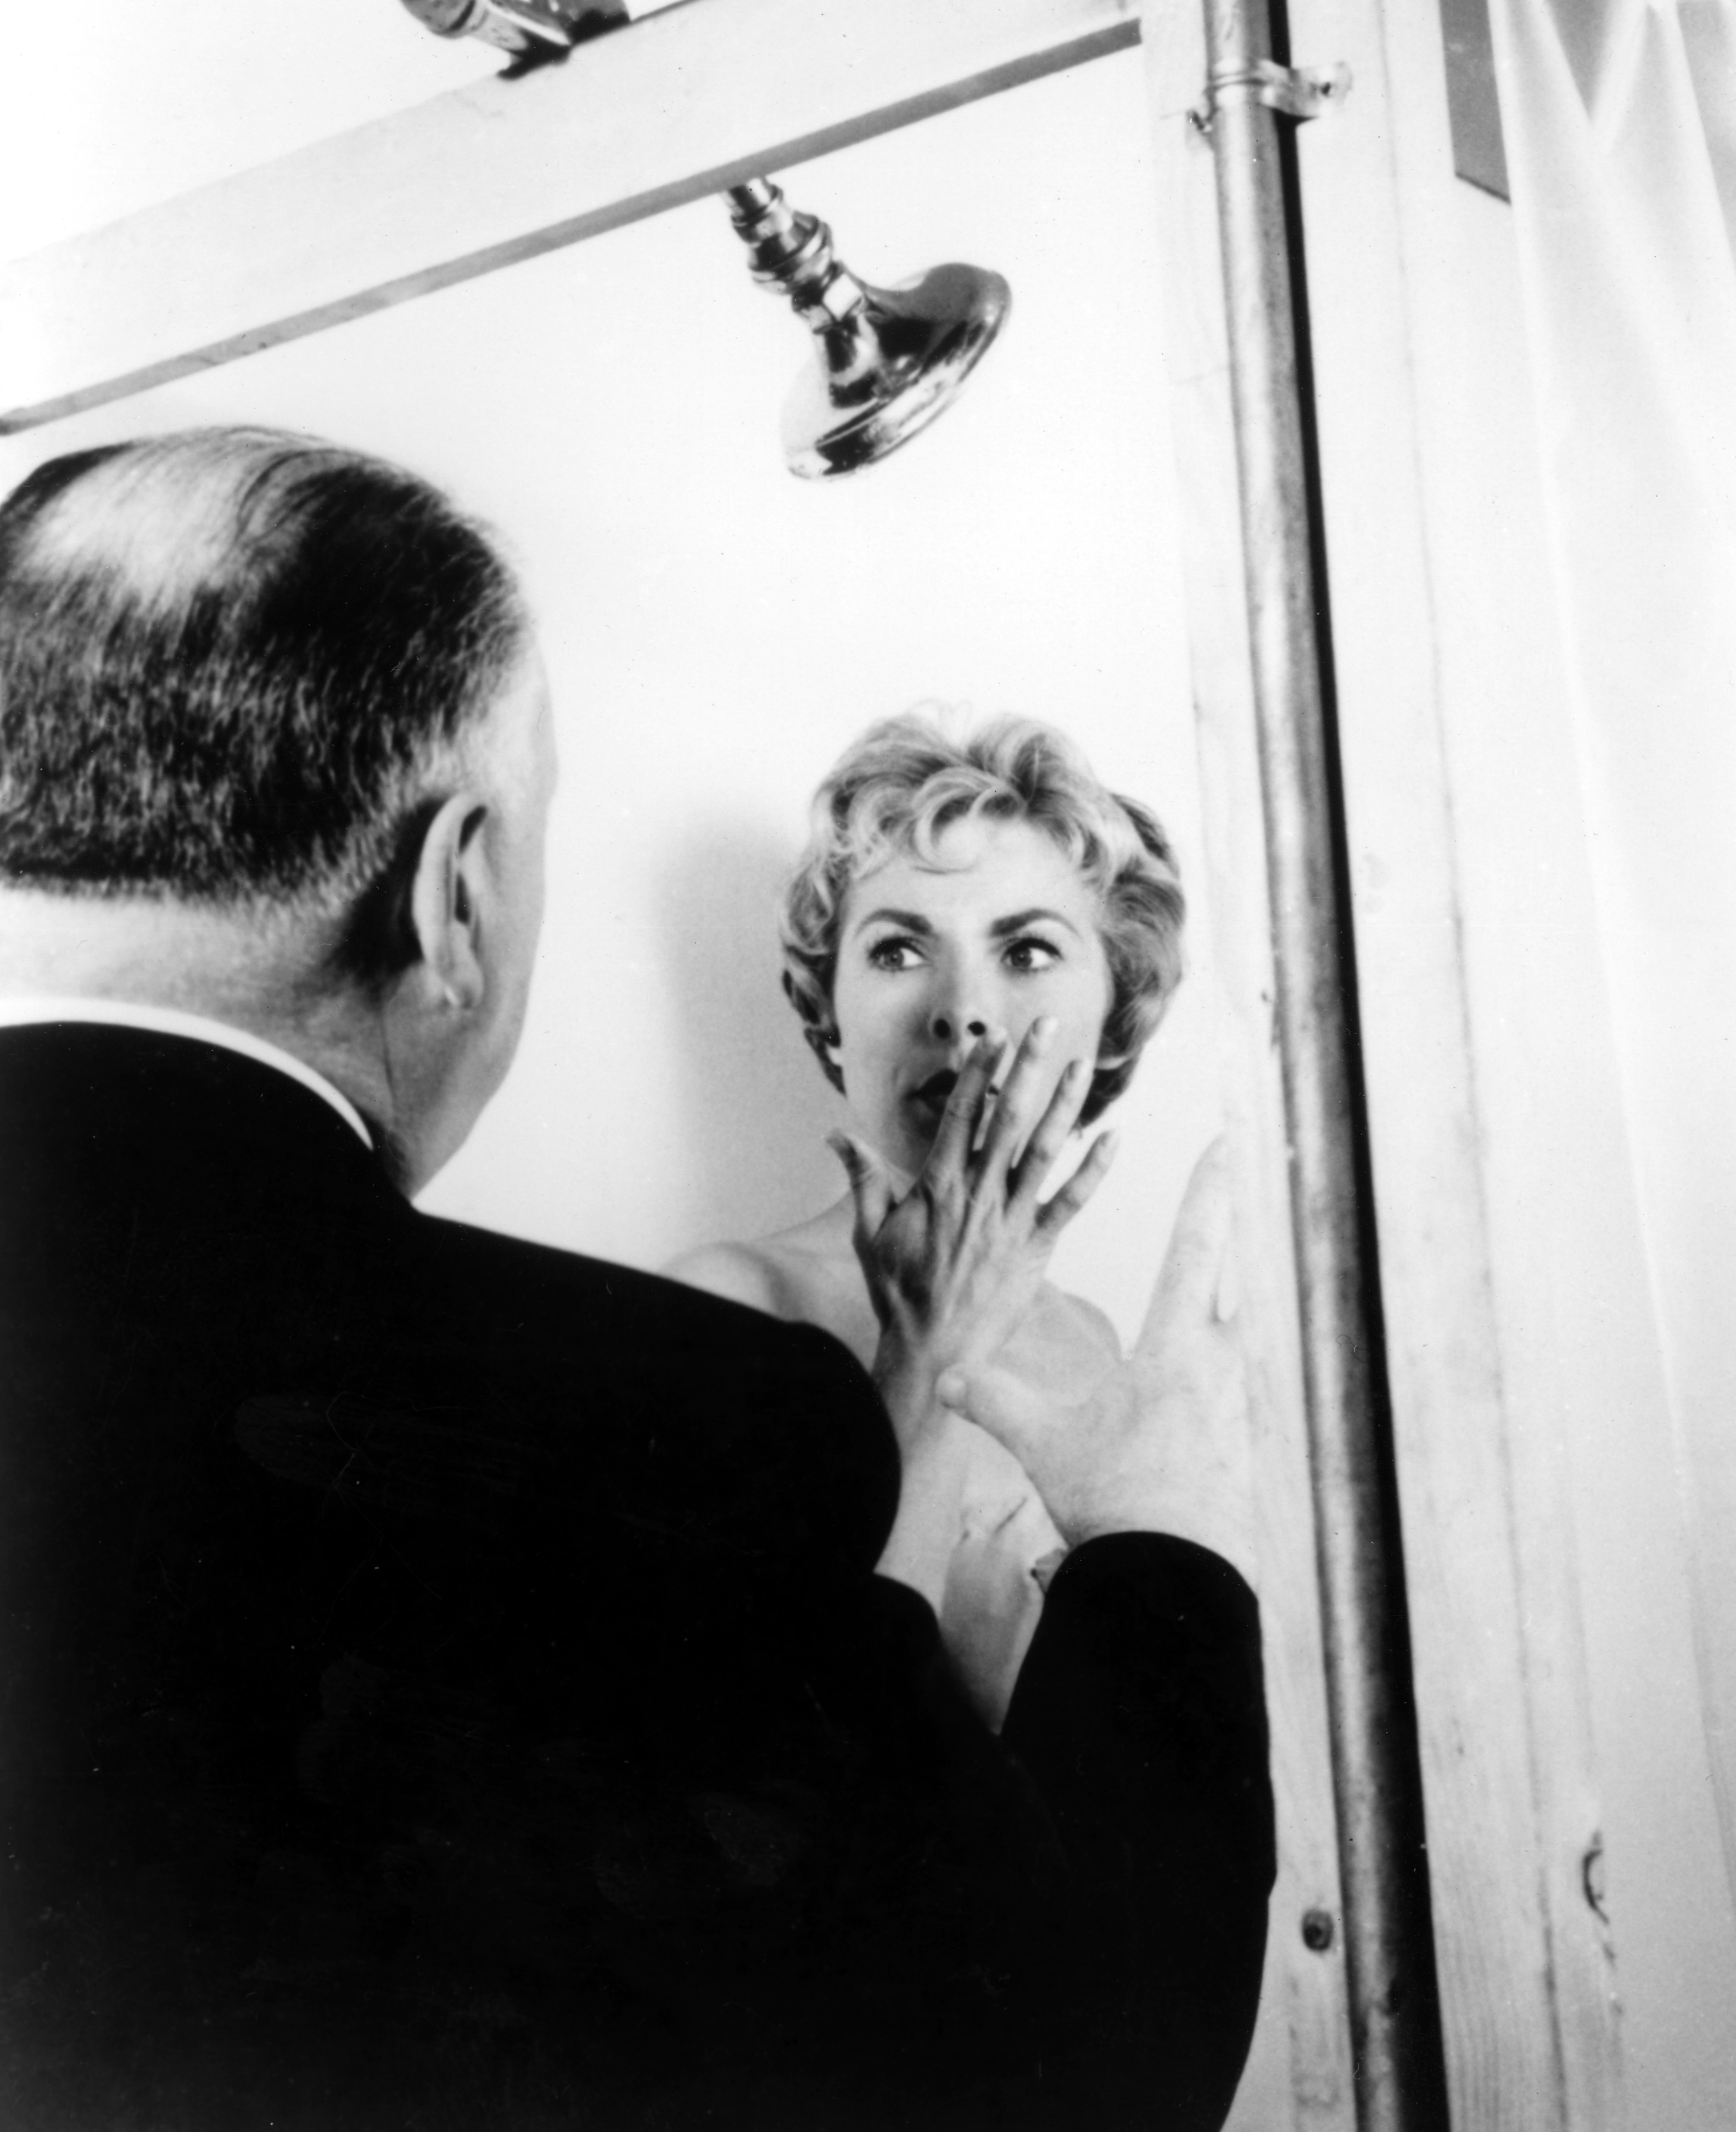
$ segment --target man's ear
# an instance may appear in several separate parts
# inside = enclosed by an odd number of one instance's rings
[[[428,824],[416,860],[411,887],[410,916],[420,958],[419,977],[430,1002],[469,1011],[480,1006],[487,988],[483,951],[483,932],[488,886],[481,831],[487,815],[487,803],[475,792],[467,790],[443,802]]]

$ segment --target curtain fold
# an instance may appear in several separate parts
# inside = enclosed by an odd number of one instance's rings
[[[1560,613],[1574,691],[1583,795],[1633,1164],[1671,1414],[1695,1614],[1696,1646],[1728,1880],[1736,1886],[1736,0],[1490,0],[1498,74],[1541,439]]]

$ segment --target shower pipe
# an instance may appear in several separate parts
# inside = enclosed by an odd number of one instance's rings
[[[1302,383],[1288,228],[1295,167],[1280,131],[1330,91],[1274,62],[1267,0],[1203,0],[1209,79],[1203,120],[1212,141],[1222,250],[1297,1285],[1358,2123],[1363,2132],[1443,2132],[1448,2116],[1383,1340],[1373,1203],[1356,1025],[1349,896],[1327,700],[1330,683],[1322,600],[1326,583],[1310,520],[1311,439]]]

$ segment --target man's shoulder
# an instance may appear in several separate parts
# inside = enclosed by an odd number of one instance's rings
[[[176,1300],[187,1305],[189,1335],[208,1343],[214,1328],[262,1347],[363,1358],[382,1352],[424,1383],[444,1368],[529,1393],[538,1386],[595,1407],[610,1394],[750,1402],[781,1386],[780,1397],[859,1409],[873,1396],[851,1358],[825,1337],[647,1272],[421,1212],[407,1203],[350,1126],[314,1092],[253,1060],[176,1036],[94,1025],[47,1025],[0,1032],[0,1252],[11,1272],[65,1297],[74,1270],[94,1313],[111,1315],[148,1284],[158,1318]]]
[[[847,1526],[854,1549],[873,1560],[897,1500],[897,1449],[871,1383],[848,1353],[830,1339],[642,1271],[422,1213],[405,1199],[352,1128],[314,1092],[251,1060],[172,1038],[95,1030],[22,1033],[0,1043],[0,1284],[17,1377],[28,1384],[32,1443],[111,1442],[242,1443],[250,1461],[284,1480],[355,1489],[377,1469],[382,1504],[410,1496],[462,1513],[453,1491],[600,1506],[637,1529],[742,1534],[754,1546]]]
[[[685,1280],[429,1213],[416,1212],[406,1244],[409,1254],[425,1261],[451,1306],[472,1322],[483,1321],[507,1337],[553,1336],[563,1344],[578,1339],[657,1342],[668,1356],[696,1351],[715,1357],[788,1358],[792,1366],[857,1381],[863,1373],[840,1343],[814,1326],[783,1322],[743,1300],[690,1284]]]
[[[840,1553],[873,1560],[896,1506],[899,1469],[894,1439],[871,1380],[844,1346],[820,1328],[786,1323],[665,1277],[430,1215],[414,1216],[398,1276],[414,1294],[414,1337],[451,1358],[454,1373],[485,1380],[505,1405],[543,1416],[540,1440],[551,1448],[568,1440],[589,1470],[607,1469],[623,1489],[650,1484],[661,1517],[704,1515],[709,1524],[757,1531],[774,1498],[786,1541]]]

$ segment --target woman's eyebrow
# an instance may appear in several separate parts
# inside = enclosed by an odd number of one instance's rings
[[[854,934],[874,924],[885,923],[894,924],[905,930],[921,934],[930,934],[933,929],[930,921],[920,914],[882,907],[867,914],[854,922],[850,929]]]
[[[1048,923],[1060,926],[1077,938],[1081,937],[1079,928],[1060,911],[1046,908],[1035,908],[1004,916],[994,921],[990,929],[993,937],[1002,938],[1022,931],[1032,924]]]

